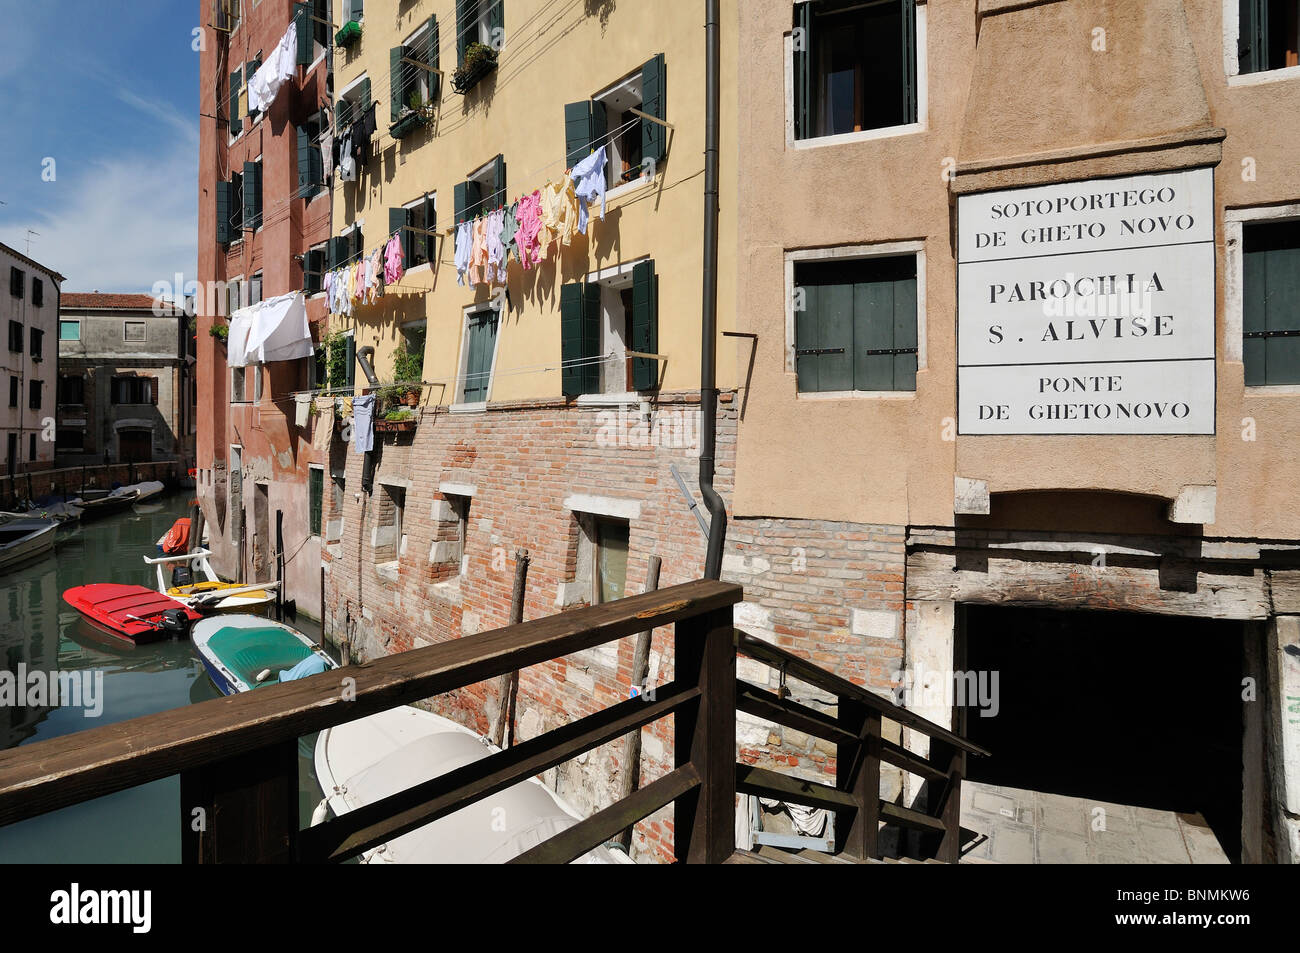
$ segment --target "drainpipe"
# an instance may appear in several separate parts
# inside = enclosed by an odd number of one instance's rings
[[[720,579],[727,521],[725,504],[713,486],[715,465],[717,388],[716,369],[719,133],[718,129],[720,65],[719,60],[719,0],[706,0],[706,80],[705,207],[704,230],[701,374],[700,396],[701,410],[700,486],[704,504],[711,514],[704,579]]]

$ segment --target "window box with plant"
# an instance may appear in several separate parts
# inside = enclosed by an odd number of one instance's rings
[[[395,140],[404,138],[416,129],[428,124],[433,120],[435,113],[435,106],[433,102],[423,99],[418,92],[412,92],[408,99],[407,105],[403,107],[398,119],[390,125],[389,130],[390,134]]]
[[[375,422],[376,432],[409,432],[414,430],[418,422],[414,412],[408,408],[391,409]]]
[[[362,28],[360,22],[354,19],[347,22],[335,33],[335,45],[339,47],[347,47],[359,40],[362,34]]]
[[[462,63],[453,73],[453,89],[462,95],[497,67],[498,54],[492,47],[480,42],[472,42],[467,45]]]
[[[210,335],[223,345],[228,341],[229,331],[229,324],[214,321],[209,330]]]

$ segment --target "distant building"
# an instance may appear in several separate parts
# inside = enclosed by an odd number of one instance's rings
[[[42,440],[43,420],[51,415],[57,360],[48,360],[47,341],[53,341],[62,275],[7,246],[0,244],[0,269],[8,273],[9,293],[0,297],[0,318],[7,326],[7,344],[0,372],[7,380],[0,385],[8,387],[8,401],[0,400],[0,430],[4,432],[3,457],[0,461],[0,472],[7,474],[51,467],[54,459],[54,448],[47,436]]]
[[[195,405],[194,336],[186,310],[146,294],[70,293],[63,295],[59,315],[56,458],[60,466],[194,459]]]

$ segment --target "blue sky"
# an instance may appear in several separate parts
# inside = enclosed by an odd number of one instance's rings
[[[197,231],[198,56],[191,46],[200,14],[199,0],[0,0],[0,99],[7,125],[0,143],[0,241],[26,254],[28,228],[40,233],[31,240],[30,257],[66,275],[63,291],[145,292],[180,271],[188,281],[195,276]]]

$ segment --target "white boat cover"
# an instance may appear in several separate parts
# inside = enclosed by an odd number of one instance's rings
[[[433,714],[405,706],[333,728],[319,736],[317,751],[317,771],[334,812],[342,814],[488,756],[495,750],[465,728]],[[522,782],[391,841],[365,856],[369,863],[437,863],[502,864],[577,823],[579,819],[572,807],[566,810],[555,794],[536,780]],[[581,857],[578,863],[629,863],[626,854],[602,846]]]
[[[235,311],[230,320],[230,327],[227,343],[227,364],[232,367],[243,367],[251,363],[260,364],[304,358],[314,354],[304,297],[301,292],[290,292]]]

